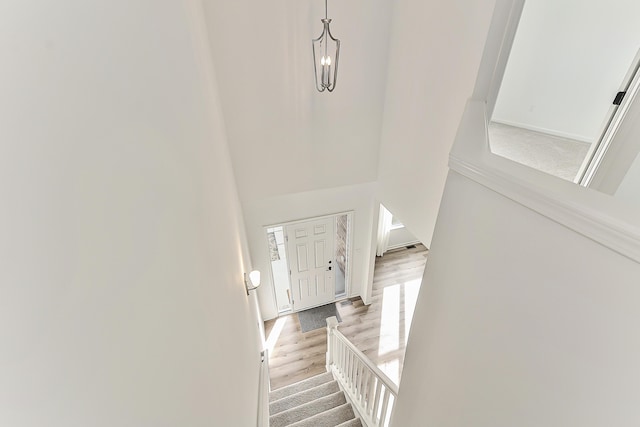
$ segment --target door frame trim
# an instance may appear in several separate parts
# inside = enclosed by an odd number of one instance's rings
[[[349,210],[306,218],[304,218],[262,226],[267,249],[269,244],[267,236],[267,230],[276,227],[281,227],[285,228],[286,226],[311,221],[332,218],[337,219],[338,216],[347,215],[348,219],[347,236],[347,251],[348,261],[346,265],[345,280],[345,296],[338,299],[334,297],[334,302],[346,298],[350,298],[352,272],[353,252],[353,245],[355,221],[355,210]],[[278,308],[278,302],[276,297],[275,286],[271,262],[269,262],[269,272],[271,279],[272,293],[275,307]],[[284,314],[296,313],[304,310],[294,310],[292,303],[292,308],[288,311],[282,313],[278,311],[277,318]],[[285,246],[287,261],[288,268],[290,260],[287,245]],[[291,292],[291,282],[289,277],[289,291]],[[335,251],[335,242],[334,244],[334,253]],[[305,310],[313,307],[303,309]]]
[[[612,106],[613,110],[598,140],[593,143],[580,168],[578,173],[573,182],[585,187],[590,187],[595,180],[601,165],[605,162],[605,157],[610,147],[614,144],[616,135],[640,90],[640,49],[638,49],[632,63],[623,80],[618,93],[625,92],[622,102],[616,106]]]

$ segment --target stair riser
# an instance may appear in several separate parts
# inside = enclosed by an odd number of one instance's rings
[[[298,393],[294,394],[273,402],[270,405],[270,414],[273,415],[304,404],[340,391],[337,381],[332,381]]]
[[[330,410],[346,403],[346,399],[342,391],[338,392],[288,410],[271,416],[270,419],[270,427],[284,427],[294,423],[314,416],[322,412]]]
[[[331,373],[326,373],[274,391],[270,393],[270,427],[362,427],[360,420],[355,418],[354,411],[336,382]]]

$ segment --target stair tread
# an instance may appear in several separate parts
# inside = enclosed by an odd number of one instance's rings
[[[324,383],[329,382],[334,380],[333,375],[329,372],[327,372],[304,380],[275,390],[270,393],[269,397],[271,402],[281,399],[285,397],[308,389]]]
[[[337,427],[363,427],[363,425],[359,418],[353,418],[353,419],[346,421],[336,426]]]
[[[288,427],[333,427],[341,425],[348,421],[353,420],[355,417],[352,407],[349,403],[344,403],[344,404],[326,411],[317,414],[313,416],[299,421],[289,425]],[[355,424],[356,427],[359,424]]]
[[[336,380],[321,384],[306,390],[290,395],[284,397],[278,400],[271,402],[269,406],[269,413],[273,415],[320,398],[334,393],[341,390]]]
[[[313,418],[317,415],[327,413],[338,407],[341,407],[345,404],[349,405],[349,411],[353,412],[342,391],[339,391],[334,393],[270,416],[270,427],[283,427],[291,425],[303,420]],[[347,420],[347,418],[339,422]]]

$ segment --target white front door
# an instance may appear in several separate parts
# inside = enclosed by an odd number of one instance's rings
[[[297,311],[329,303],[335,300],[335,278],[334,274],[335,264],[334,257],[335,221],[334,217],[319,219],[286,225],[287,247],[289,256],[293,310]]]

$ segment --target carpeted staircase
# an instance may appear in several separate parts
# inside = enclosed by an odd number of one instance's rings
[[[300,382],[270,392],[270,427],[362,427],[360,420],[354,416],[354,412],[331,373],[325,373]]]

